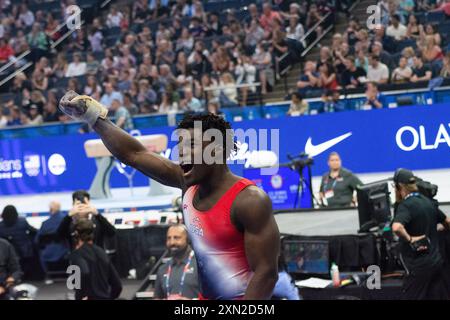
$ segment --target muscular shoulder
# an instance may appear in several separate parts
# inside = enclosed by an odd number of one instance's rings
[[[258,220],[263,219],[268,216],[272,214],[272,203],[270,199],[266,193],[261,189],[255,186],[249,186],[240,192],[236,198],[233,204],[233,211],[235,216],[241,224],[245,227],[250,224],[257,223]]]

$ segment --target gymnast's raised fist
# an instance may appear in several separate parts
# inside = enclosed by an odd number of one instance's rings
[[[106,108],[97,101],[89,96],[83,95],[79,95],[74,91],[70,89],[61,99],[59,105],[60,110],[74,119],[84,121],[88,123],[93,127],[98,118],[106,119],[108,112],[107,108]]]

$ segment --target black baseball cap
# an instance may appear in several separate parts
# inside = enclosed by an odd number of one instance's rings
[[[400,168],[398,169],[397,169],[394,175],[393,179],[396,184],[400,183],[405,184],[411,184],[416,182],[417,180],[412,171],[411,171],[407,169]]]

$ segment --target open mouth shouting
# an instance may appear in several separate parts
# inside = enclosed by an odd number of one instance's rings
[[[187,164],[181,163],[180,166],[184,173],[184,177],[185,176],[189,175],[192,171],[194,166],[195,165],[191,164],[185,163]]]

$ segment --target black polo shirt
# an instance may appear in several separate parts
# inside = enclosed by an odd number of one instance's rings
[[[181,288],[181,282],[184,271],[189,259],[189,254],[187,254],[185,259],[179,262],[172,258],[167,262],[160,266],[157,272],[157,277],[155,287],[154,297],[158,299],[166,299],[168,295],[167,284],[168,271],[170,264],[172,267],[171,273],[169,279],[169,295],[176,295],[180,294],[184,297],[191,299],[197,299],[199,296],[199,284],[197,263],[194,255],[186,272],[183,286]]]
[[[420,78],[425,77],[427,72],[431,72],[431,71],[430,67],[426,64],[422,64],[424,65],[420,68],[414,67],[413,70],[413,74],[419,77]]]
[[[420,194],[414,194],[401,202],[396,209],[393,221],[402,224],[405,228],[409,235],[413,237],[425,235],[429,238],[430,242],[428,253],[424,254],[414,252],[408,243],[404,239],[400,239],[400,249],[402,261],[410,274],[423,273],[436,267],[443,262],[439,250],[437,224],[445,222],[446,216],[427,198]]]
[[[326,199],[328,203],[328,207],[347,207],[351,205],[353,198],[353,194],[357,186],[362,184],[358,177],[348,170],[344,168],[341,168],[339,174],[336,178],[332,178],[329,171],[323,175],[320,188],[320,192],[324,193]]]

